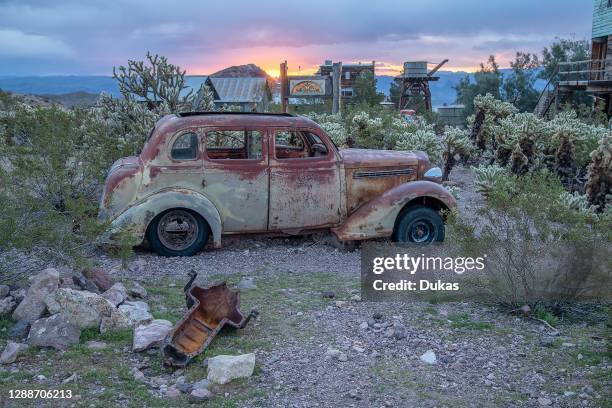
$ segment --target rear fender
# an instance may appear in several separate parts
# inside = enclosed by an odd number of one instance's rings
[[[397,217],[402,209],[408,204],[416,200],[424,199],[424,202],[436,202],[439,208],[445,210],[456,208],[456,201],[450,192],[439,184],[429,181],[414,181],[405,183],[388,190],[378,197],[371,200],[360,207],[352,214],[338,227],[332,228],[332,232],[342,241],[359,240],[378,237],[388,237],[392,235]]]
[[[173,189],[159,192],[147,197],[136,203],[118,216],[111,222],[111,226],[101,241],[108,243],[117,242],[122,231],[128,231],[130,239],[133,239],[133,245],[137,245],[143,242],[148,226],[157,215],[169,209],[176,208],[184,208],[194,211],[203,217],[209,225],[212,233],[215,249],[221,246],[222,223],[219,212],[211,201],[203,195],[193,190],[185,189]]]

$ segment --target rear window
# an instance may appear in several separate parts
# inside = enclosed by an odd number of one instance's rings
[[[244,160],[251,159],[260,160],[264,157],[262,151],[263,135],[260,131],[244,130],[221,130],[217,131],[211,131],[206,133],[206,151],[208,159],[217,160],[229,159],[240,160]]]
[[[171,158],[177,160],[195,160],[198,155],[198,139],[196,134],[191,132],[180,135],[175,141],[172,147],[171,152]]]

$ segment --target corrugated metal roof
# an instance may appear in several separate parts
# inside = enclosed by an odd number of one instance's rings
[[[266,78],[258,77],[209,77],[209,78],[213,85],[219,96],[219,101],[215,102],[237,103],[244,102],[258,102],[262,101],[266,85]]]

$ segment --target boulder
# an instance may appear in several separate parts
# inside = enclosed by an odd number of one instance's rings
[[[135,326],[142,323],[147,323],[153,320],[153,316],[149,312],[149,306],[145,302],[139,301],[126,301],[121,305],[119,307],[119,311],[124,314],[127,318],[131,326]]]
[[[47,268],[34,277],[30,286],[25,296],[13,313],[13,320],[27,320],[32,322],[40,318],[44,313],[46,308],[45,301],[46,297],[57,290],[59,283],[59,272],[53,268]]]
[[[26,289],[22,288],[16,288],[18,289],[11,290],[9,293],[9,294],[17,303],[22,301],[25,297],[26,293]]]
[[[85,277],[84,276],[74,275],[72,278],[73,282],[77,287],[83,289],[81,290],[89,291],[95,293],[100,293],[100,292],[97,286],[91,281]]]
[[[128,292],[130,296],[137,298],[143,299],[147,297],[147,293],[146,289],[137,282],[133,281],[128,285]]]
[[[30,327],[30,322],[26,320],[22,320],[17,322],[13,325],[9,331],[9,336],[12,338],[22,340],[20,339],[25,339],[28,335],[28,334]]]
[[[156,319],[150,323],[138,326],[134,329],[133,342],[133,351],[137,352],[146,350],[150,348],[159,346],[165,338],[172,328],[172,323],[166,320],[160,319]]]
[[[240,280],[236,286],[237,289],[244,290],[256,289],[257,287],[252,277],[248,277],[250,278],[244,278]]]
[[[193,389],[190,394],[190,399],[195,402],[212,399],[213,395],[209,390],[205,389]]]
[[[10,296],[8,296],[1,299],[0,300],[0,315],[3,314],[7,314],[11,313],[15,309],[16,303],[14,299]]]
[[[255,353],[250,353],[236,356],[224,355],[209,358],[207,379],[213,383],[220,384],[225,384],[234,379],[250,377],[253,373],[255,365]]]
[[[128,296],[127,290],[122,283],[116,283],[103,293],[102,292],[102,297],[108,300],[116,307],[118,306],[126,300]]]
[[[84,346],[91,350],[103,350],[107,348],[108,346],[106,342],[100,341],[90,340],[92,341],[87,341]]]
[[[64,277],[60,278],[59,288],[68,288],[77,290],[81,289],[76,285],[75,286],[73,279],[68,277]]]
[[[2,285],[4,284],[0,285],[0,299],[2,299],[8,296],[10,291],[10,289],[8,285]]]
[[[65,288],[61,288],[45,299],[48,309],[51,314],[62,313],[66,315],[74,325],[81,329],[88,328],[99,328],[101,332],[104,326],[104,331],[116,328],[125,328],[129,327],[129,321],[112,303],[100,295],[86,291],[82,291]]]
[[[88,279],[102,292],[104,292],[108,290],[112,287],[114,283],[112,279],[108,275],[105,271],[99,268],[94,268],[83,271],[83,275]]]
[[[32,346],[45,347],[51,347],[60,350],[65,350],[71,345],[79,343],[80,333],[80,329],[75,325],[71,321],[64,313],[59,313],[47,318],[43,318],[35,321],[31,327],[27,342]]]
[[[24,351],[28,348],[27,344],[13,342],[9,342],[0,356],[0,364],[10,364],[16,361],[17,357]]]

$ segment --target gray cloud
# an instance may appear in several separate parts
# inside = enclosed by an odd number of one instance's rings
[[[489,52],[509,52],[510,48],[536,50],[557,36],[576,35],[581,38],[589,37],[592,8],[591,2],[571,0],[516,0],[509,2],[482,0],[428,0],[359,2],[346,0],[273,1],[257,2],[242,0],[219,2],[190,1],[126,0],[101,2],[90,0],[57,0],[52,2],[31,0],[0,0],[0,74],[12,74],[15,66],[36,60],[39,64],[27,68],[33,73],[108,73],[111,66],[123,63],[129,58],[139,58],[148,50],[165,54],[187,66],[208,67],[225,65],[223,58],[233,61],[242,55],[244,63],[250,62],[248,49],[254,48],[253,57],[264,53],[299,58],[301,63],[314,63],[328,57],[336,59],[373,59],[400,64],[404,57],[425,58],[429,55],[434,59],[447,55],[458,60],[477,58]],[[25,39],[23,50],[10,44],[20,42],[9,39],[7,32]]]

